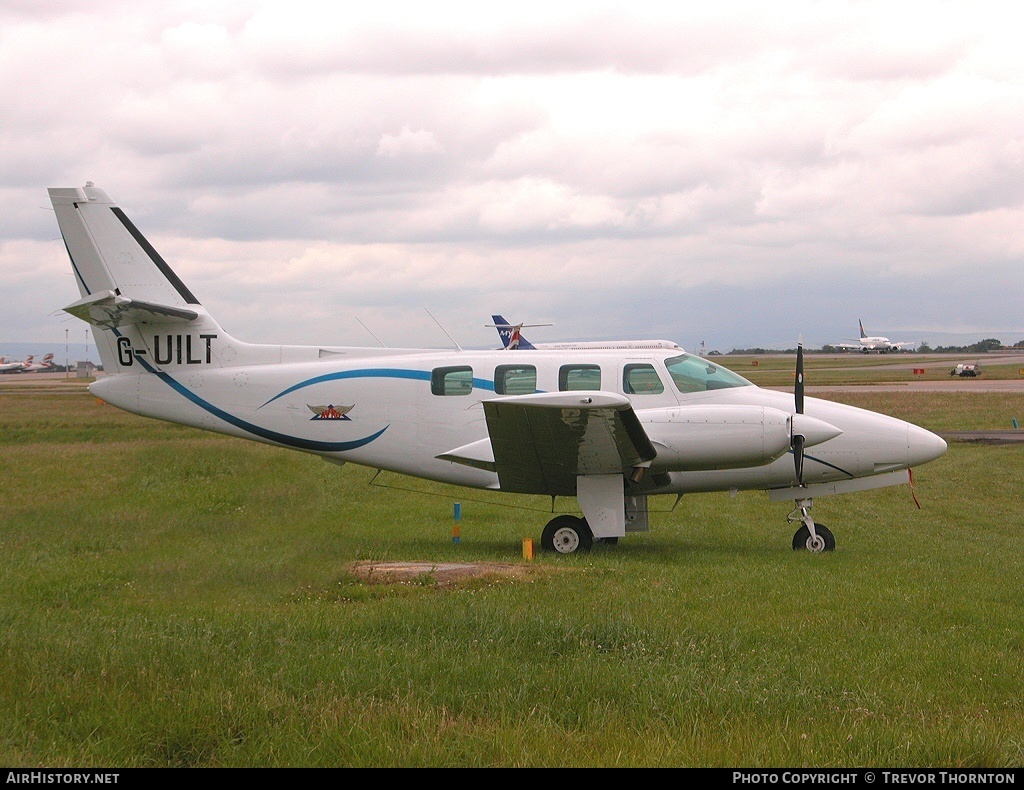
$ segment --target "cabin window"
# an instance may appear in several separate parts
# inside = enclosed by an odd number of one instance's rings
[[[502,365],[495,368],[494,383],[495,393],[501,395],[515,395],[532,394],[536,392],[537,373],[535,367],[531,365]]]
[[[436,368],[431,372],[431,391],[434,395],[443,396],[454,396],[469,395],[473,388],[473,375],[472,368],[468,366]]]
[[[625,394],[659,394],[664,392],[664,385],[652,364],[625,364],[623,372],[623,390]]]
[[[745,386],[752,386],[750,382],[729,370],[709,362],[705,359],[687,354],[665,359],[666,367],[675,386],[682,394]]]
[[[583,390],[599,390],[601,386],[601,370],[599,365],[585,364],[565,365],[559,369],[559,391]]]

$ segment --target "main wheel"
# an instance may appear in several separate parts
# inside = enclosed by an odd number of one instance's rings
[[[593,544],[593,536],[589,526],[584,519],[569,515],[562,515],[554,518],[546,526],[542,534],[541,545],[544,550],[565,554],[569,554],[581,551],[589,551]]]
[[[807,526],[803,525],[797,530],[793,538],[792,546],[793,550],[806,550],[816,553],[835,550],[835,538],[829,529],[822,524],[815,523],[816,540],[811,535]]]

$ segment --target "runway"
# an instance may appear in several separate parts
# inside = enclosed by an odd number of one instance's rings
[[[908,391],[923,392],[953,392],[974,393],[997,392],[1015,392],[1024,393],[1024,379],[988,380],[981,378],[966,379],[952,378],[948,381],[912,381],[900,383],[868,384],[860,385],[806,386],[805,391],[809,394],[823,394],[829,392],[904,392]],[[792,392],[791,388],[774,388]]]

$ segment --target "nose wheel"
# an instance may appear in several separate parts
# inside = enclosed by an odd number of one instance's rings
[[[802,523],[794,535],[792,543],[793,550],[805,550],[817,553],[835,550],[835,538],[829,529],[822,524],[815,523],[810,513],[813,503],[811,499],[797,500],[797,506],[786,519],[791,523]]]
[[[793,550],[806,550],[816,553],[835,550],[835,539],[831,532],[821,523],[815,525],[815,533],[812,537],[808,526],[801,526],[794,535],[792,544]]]

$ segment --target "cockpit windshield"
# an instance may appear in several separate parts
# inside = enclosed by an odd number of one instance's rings
[[[684,354],[664,360],[671,378],[680,393],[690,393],[746,386],[752,386],[750,382],[738,375],[705,359],[688,354]]]

